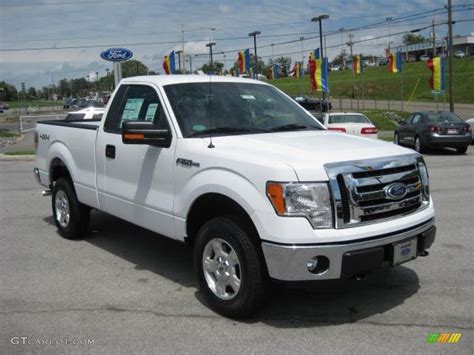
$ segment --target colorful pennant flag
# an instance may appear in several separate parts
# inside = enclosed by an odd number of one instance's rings
[[[353,58],[353,70],[355,74],[361,74],[363,70],[362,55],[363,54],[358,54],[360,55],[355,55]]]
[[[175,74],[176,70],[175,65],[175,53],[173,50],[169,55],[164,57],[163,66],[163,68],[166,74]]]
[[[391,73],[395,73],[403,71],[402,70],[402,53],[400,52],[396,52],[398,53],[391,53],[389,57],[389,59],[388,68]]]
[[[250,71],[250,53],[249,49],[248,49],[238,52],[238,62],[240,73],[249,73]]]
[[[296,79],[300,79],[303,75],[303,69],[301,64],[297,62],[294,64],[293,71],[293,77]]]
[[[432,74],[429,80],[430,86],[432,90],[440,92],[445,90],[445,58],[435,57],[427,61],[427,67],[431,70]]]
[[[271,69],[271,79],[278,79],[279,75],[279,65],[276,63],[274,63]]]
[[[310,74],[310,78],[311,86],[312,90],[323,91],[327,93],[329,92],[328,77],[328,60],[326,56],[322,61],[319,57],[319,50],[314,50],[316,51],[310,53],[310,58],[308,64]]]

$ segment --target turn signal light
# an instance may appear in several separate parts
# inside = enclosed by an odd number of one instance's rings
[[[363,127],[361,130],[361,134],[377,134],[378,132],[377,128],[373,127]]]
[[[345,134],[346,130],[346,129],[342,127],[329,127],[328,130],[335,131],[344,132]]]
[[[430,132],[435,133],[441,133],[441,127],[435,126],[429,126],[429,128]]]
[[[285,212],[285,203],[283,195],[283,187],[281,184],[269,182],[266,187],[266,191],[267,195],[271,201],[276,211],[279,215],[283,215]]]

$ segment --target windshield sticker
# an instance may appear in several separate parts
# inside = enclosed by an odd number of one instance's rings
[[[253,95],[249,95],[244,94],[240,95],[242,99],[250,100],[254,100],[256,99]]]

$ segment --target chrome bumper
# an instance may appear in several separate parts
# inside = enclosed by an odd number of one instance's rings
[[[366,251],[370,253],[370,248],[385,247],[385,254],[389,254],[393,243],[405,240],[412,237],[419,236],[418,241],[418,255],[430,246],[434,239],[435,227],[434,228],[435,221],[432,219],[424,223],[413,228],[396,233],[371,238],[361,241],[339,242],[327,244],[301,245],[282,245],[264,241],[262,247],[268,270],[270,277],[277,280],[288,281],[302,281],[319,280],[338,279],[343,276],[342,267],[345,254],[349,252],[360,251]],[[313,273],[308,270],[307,262],[316,256],[329,261],[329,267],[319,273]],[[428,244],[424,244],[428,232],[432,238]]]

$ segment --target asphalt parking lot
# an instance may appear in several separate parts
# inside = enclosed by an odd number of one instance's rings
[[[283,288],[276,291],[263,310],[252,319],[240,321],[223,318],[206,308],[196,287],[192,267],[191,250],[179,243],[166,239],[102,213],[93,213],[90,236],[81,241],[69,241],[58,237],[51,215],[50,198],[43,198],[32,174],[34,162],[14,161],[0,161],[0,353],[41,351],[59,353],[74,351],[78,352],[217,353],[402,353],[429,352],[474,354],[474,282],[474,244],[473,240],[474,200],[474,145],[466,155],[460,156],[445,151],[426,155],[431,177],[431,189],[437,211],[437,239],[428,256],[390,270],[380,271],[361,281],[352,280],[321,283],[304,289]],[[462,333],[458,344],[426,344],[428,333]],[[52,344],[28,345],[13,337],[28,337],[29,341],[46,340]],[[64,344],[66,340],[91,340],[92,344]]]

